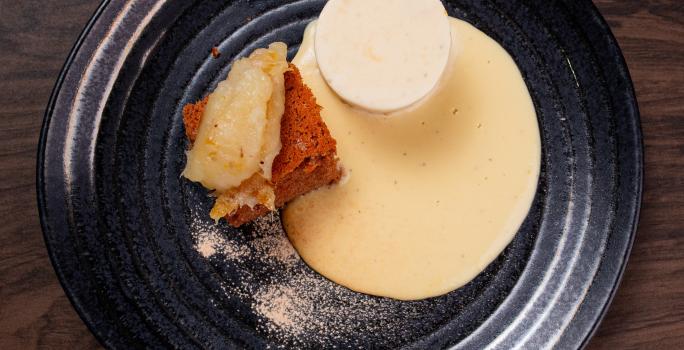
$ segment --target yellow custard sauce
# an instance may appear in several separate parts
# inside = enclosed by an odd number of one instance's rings
[[[321,189],[298,198],[284,209],[283,221],[290,240],[301,256],[312,268],[331,280],[358,292],[404,300],[412,300],[442,295],[469,282],[500,254],[512,239],[527,214],[535,194],[540,168],[541,146],[536,114],[531,98],[516,64],[499,44],[466,22],[451,18],[452,35],[451,56],[449,65],[441,81],[428,97],[408,109],[388,115],[375,115],[351,107],[340,100],[326,84],[317,66],[314,48],[315,21],[307,29],[300,50],[293,61],[323,108],[322,115],[338,145],[338,154],[350,176],[338,185]]]

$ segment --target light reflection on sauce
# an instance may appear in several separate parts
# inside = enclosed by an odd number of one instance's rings
[[[338,143],[338,154],[350,174],[347,182],[307,194],[285,207],[283,220],[290,239],[304,260],[314,269],[331,280],[359,292],[405,300],[420,299],[444,294],[467,283],[496,258],[511,240],[526,216],[536,191],[540,165],[541,147],[535,110],[518,68],[504,49],[486,35],[465,22],[451,19],[454,54],[449,69],[441,83],[428,98],[410,109],[387,116],[370,115],[342,103],[327,86],[318,71],[312,46],[315,24],[308,27],[302,45],[294,61],[323,109],[322,116]]]

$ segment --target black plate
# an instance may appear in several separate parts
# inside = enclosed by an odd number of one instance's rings
[[[105,1],[86,28],[64,66],[47,109],[41,136],[38,163],[38,201],[44,234],[53,265],[73,305],[97,338],[109,348],[156,347],[203,348],[287,346],[308,347],[441,348],[582,347],[595,329],[615,292],[633,241],[641,197],[642,151],[638,111],[629,75],[619,49],[604,20],[589,1],[506,1],[456,0],[445,3],[450,15],[467,20],[501,43],[511,53],[523,73],[538,112],[543,145],[543,166],[536,200],[526,221],[506,251],[470,284],[443,297],[413,302],[400,302],[362,295],[331,284],[299,261],[284,274],[273,274],[278,267],[259,260],[230,263],[217,258],[205,259],[193,247],[193,208],[204,210],[211,204],[203,189],[180,178],[186,145],[180,111],[184,104],[206,95],[226,72],[233,58],[277,40],[288,42],[291,56],[296,50],[306,24],[317,16],[325,1],[132,1]],[[247,271],[257,284],[272,283],[274,278],[308,277],[328,289],[303,311],[322,316],[332,302],[336,316],[293,339],[271,332],[252,305],[256,296],[251,293],[234,293],[223,288]],[[245,245],[264,233],[261,226],[250,225],[239,233],[223,226],[226,237]],[[223,54],[216,60],[208,53],[215,44]]]

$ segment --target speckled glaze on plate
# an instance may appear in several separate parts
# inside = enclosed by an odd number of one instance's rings
[[[207,94],[226,73],[232,60],[278,39],[290,45],[290,57],[295,53],[307,22],[316,18],[325,1],[239,1],[134,0],[104,2],[84,30],[62,71],[48,106],[41,135],[37,165],[38,203],[45,239],[53,265],[69,298],[94,335],[108,348],[260,348],[283,345],[256,326],[259,320],[242,297],[220,292],[221,279],[231,279],[231,269],[201,257],[194,249],[190,229],[190,203],[211,204],[202,188],[179,177],[184,164],[185,141],[181,117],[182,106]],[[449,14],[468,21],[501,43],[517,62],[529,87],[539,118],[543,146],[542,171],[535,203],[516,237],[496,261],[467,286],[441,297],[415,302],[384,301],[393,326],[357,327],[353,337],[325,340],[325,333],[310,337],[298,347],[413,348],[501,349],[514,348],[582,348],[590,338],[615,292],[631,248],[641,200],[642,152],[638,110],[629,75],[618,46],[604,21],[590,1],[503,1],[457,0],[444,2]],[[241,233],[224,226],[226,235],[246,236],[258,227],[248,225]],[[223,54],[217,59],[211,58],[210,48],[217,45]],[[302,262],[295,267],[312,274]],[[358,299],[374,297],[353,294]]]

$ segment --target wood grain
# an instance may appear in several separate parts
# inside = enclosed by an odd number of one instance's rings
[[[55,276],[47,256],[37,216],[35,189],[35,159],[37,142],[44,109],[54,82],[68,52],[98,3],[84,0],[51,1],[31,0],[20,1],[0,0],[0,178],[4,179],[0,185],[0,240],[0,349],[64,348],[71,349],[87,349],[100,347],[71,306]],[[589,349],[675,349],[684,346],[684,14],[682,0],[596,0],[596,4],[607,19],[620,43],[632,74],[641,110],[645,141],[646,165],[645,192],[641,220],[635,246],[622,284],[604,322],[589,345]]]
[[[77,349],[98,348],[99,344],[89,332],[67,300],[50,264],[45,248],[37,215],[35,187],[35,165],[36,149],[43,113],[51,90],[67,55],[76,38],[97,5],[96,1],[22,1],[0,0],[0,178],[4,179],[0,185],[0,216],[3,220],[0,230],[0,343],[0,349],[67,348]]]
[[[639,226],[633,251],[620,288],[598,332],[590,344],[590,349],[684,349],[684,3],[680,0],[664,1],[602,0],[595,2],[609,23],[621,46],[632,76],[641,112],[645,151],[645,189]]]

